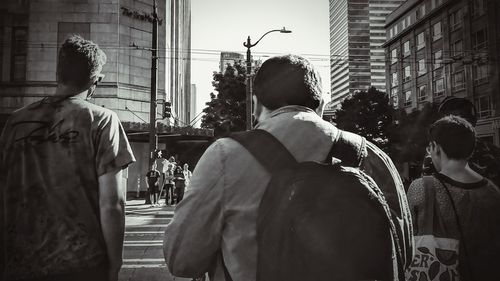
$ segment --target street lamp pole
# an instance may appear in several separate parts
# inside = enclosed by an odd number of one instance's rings
[[[158,23],[157,4],[155,0],[153,2],[153,18],[152,41],[152,54],[151,77],[151,82],[150,121],[149,136],[150,156],[149,163],[150,169],[153,169],[153,165],[155,161],[155,152],[157,148],[158,144],[158,140],[156,130],[156,120],[157,98],[157,89],[158,59]]]
[[[271,30],[265,33],[252,45],[250,36],[248,36],[247,41],[242,44],[247,48],[246,59],[246,129],[251,130],[253,125],[252,114],[252,95],[253,91],[252,86],[252,76],[251,53],[251,48],[258,44],[267,34],[274,32],[287,33],[292,33],[284,27],[280,29]]]

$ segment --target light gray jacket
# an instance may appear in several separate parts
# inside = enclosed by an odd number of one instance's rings
[[[257,250],[256,235],[256,225],[259,203],[271,176],[246,149],[232,139],[225,138],[218,140],[210,146],[201,158],[194,171],[189,190],[175,211],[174,217],[165,232],[164,245],[164,253],[167,264],[172,274],[181,277],[192,277],[199,276],[210,267],[218,251],[222,250],[224,261],[233,280],[242,281],[256,281]],[[324,162],[338,131],[333,125],[325,121],[313,111],[307,108],[298,106],[287,106],[274,111],[270,118],[259,124],[257,128],[268,131],[278,139],[299,162],[308,161]],[[404,248],[411,253],[411,221],[402,182],[391,160],[380,150],[372,144],[368,143],[368,154],[362,167],[377,183],[384,192],[387,199],[400,208],[398,216],[407,232],[403,234],[406,243]],[[224,280],[224,274],[219,260],[218,268],[215,273],[215,280]]]

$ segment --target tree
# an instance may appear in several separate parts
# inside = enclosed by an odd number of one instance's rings
[[[438,103],[426,103],[421,110],[416,109],[409,113],[408,113],[403,109],[398,110],[395,115],[397,120],[391,129],[389,134],[390,146],[390,154],[394,161],[401,163],[406,162],[418,169],[415,173],[420,174],[421,165],[426,152],[425,151],[428,141],[428,129],[432,123],[438,119]]]
[[[386,151],[388,150],[388,131],[392,124],[394,108],[389,103],[389,99],[386,93],[380,91],[373,87],[366,91],[360,91],[355,93],[351,96],[343,100],[341,104],[341,108],[335,112],[334,121],[338,128],[358,134],[364,137]]]
[[[214,135],[217,137],[225,136],[232,132],[245,130],[246,118],[246,111],[245,68],[238,63],[233,66],[229,65],[224,73],[214,72],[212,85],[219,94],[210,93],[211,100],[205,104],[208,106],[203,110],[201,128],[214,129]]]

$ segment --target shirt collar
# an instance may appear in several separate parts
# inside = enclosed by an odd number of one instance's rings
[[[315,111],[307,107],[298,105],[289,105],[277,109],[271,112],[270,115],[271,118],[281,114],[293,112],[304,112],[315,113]]]

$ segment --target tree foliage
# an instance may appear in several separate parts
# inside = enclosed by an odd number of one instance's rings
[[[214,133],[216,137],[224,136],[232,132],[245,130],[246,112],[245,68],[238,64],[232,66],[229,65],[224,73],[214,72],[212,84],[217,94],[210,93],[211,100],[206,103],[207,107],[203,111],[201,127],[203,128],[214,129]]]
[[[363,136],[368,140],[374,143],[388,153],[395,163],[410,163],[410,172],[419,175],[422,163],[426,152],[425,150],[428,143],[428,129],[432,123],[438,119],[438,103],[427,103],[408,113],[404,108],[395,110],[389,102],[388,96],[372,87],[367,91],[360,91],[345,99],[341,104],[341,108],[335,112],[334,121],[338,128],[356,133]]]
[[[389,100],[387,94],[372,87],[367,91],[360,91],[347,98],[342,101],[340,109],[335,112],[334,121],[338,128],[348,131],[353,132],[365,137],[368,140],[374,143],[382,149],[387,151],[389,143],[388,135],[388,131],[392,124],[394,108],[389,104]]]
[[[397,121],[390,133],[391,155],[397,162],[409,162],[419,166],[425,155],[425,150],[428,143],[428,129],[432,123],[438,119],[438,104],[434,103],[426,103],[420,110],[416,109],[409,113],[402,109],[399,110],[395,113]]]

